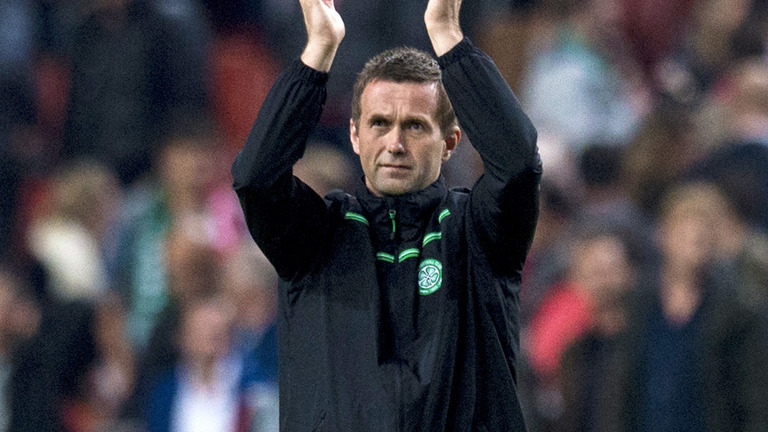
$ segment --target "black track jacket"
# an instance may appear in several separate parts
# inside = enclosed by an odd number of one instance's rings
[[[318,121],[324,102],[327,76],[296,61],[281,74],[264,103],[244,147],[233,165],[234,186],[242,205],[251,234],[280,275],[279,300],[280,419],[283,432],[472,431],[521,431],[526,430],[517,396],[515,366],[518,355],[518,293],[523,265],[535,228],[541,165],[536,146],[536,131],[490,59],[466,39],[439,59],[444,84],[462,127],[483,159],[485,172],[471,190],[447,190],[442,179],[419,192],[396,197],[375,197],[364,188],[354,195],[334,191],[323,199],[292,175],[292,166],[302,155],[309,136]]]

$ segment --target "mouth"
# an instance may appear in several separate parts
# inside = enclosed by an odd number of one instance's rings
[[[409,171],[410,171],[410,167],[405,165],[387,164],[383,164],[379,166],[379,169],[386,172],[395,173],[405,173]]]

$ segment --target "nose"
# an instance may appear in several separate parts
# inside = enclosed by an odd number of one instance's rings
[[[386,149],[388,153],[395,154],[401,154],[405,152],[404,139],[402,131],[400,127],[394,127],[390,132],[388,137],[387,135]]]

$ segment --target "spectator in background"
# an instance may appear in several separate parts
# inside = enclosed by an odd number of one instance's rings
[[[7,151],[8,141],[15,125],[31,121],[33,117],[31,79],[35,25],[31,2],[24,0],[0,0],[0,151]]]
[[[137,411],[147,407],[148,398],[154,382],[162,372],[172,367],[178,362],[180,354],[179,337],[181,318],[190,304],[201,299],[220,294],[221,258],[205,230],[205,221],[193,214],[182,214],[175,216],[164,238],[161,246],[168,282],[167,300],[154,320],[146,347],[139,352],[138,382],[129,409],[129,415],[142,417],[148,413]]]
[[[210,24],[203,4],[204,2],[200,0],[152,0],[152,4],[159,14],[174,22],[178,30],[179,34],[184,40],[182,44],[190,49],[190,53],[204,53],[208,47],[212,36],[212,29]]]
[[[199,220],[180,220],[171,230],[167,239],[167,253],[170,275],[171,301],[161,315],[141,367],[136,399],[142,406],[141,416],[149,431],[277,431],[277,337],[275,324],[277,277],[274,270],[255,245],[245,246],[229,257],[222,266],[215,249],[200,232]]]
[[[65,389],[64,393],[65,397],[59,402],[64,429],[68,432],[100,432],[104,431],[127,432],[135,432],[135,426],[133,420],[121,418],[121,412],[133,389],[135,376],[134,372],[135,360],[130,344],[125,335],[125,311],[115,296],[104,296],[90,316],[90,328],[82,328],[79,333],[71,333],[69,337],[83,337],[84,334],[91,338],[95,352],[91,361],[84,365],[84,369],[74,382],[65,385],[74,385],[75,389]],[[53,363],[54,367],[60,367],[67,362]],[[62,352],[66,355],[73,355],[66,351]]]
[[[49,282],[46,294],[51,300],[65,302],[77,300],[95,302],[111,288],[107,265],[117,208],[121,205],[121,192],[117,178],[108,168],[98,163],[87,161],[76,161],[63,166],[61,172],[51,180],[50,212],[31,224],[27,234],[29,251],[33,257],[41,263]]]
[[[592,285],[597,288],[591,291],[593,310],[592,325],[582,334],[569,343],[561,355],[558,370],[557,390],[561,398],[562,407],[553,429],[559,432],[595,432],[599,431],[610,432],[618,430],[617,410],[615,404],[618,399],[618,374],[616,358],[619,353],[617,346],[618,336],[627,329],[627,301],[634,296],[638,282],[644,275],[639,270],[637,256],[626,236],[610,231],[592,233],[593,250],[596,255],[602,254],[606,263],[613,261],[621,264],[603,268],[598,265],[588,270],[588,276],[605,282]]]
[[[535,312],[529,325],[524,347],[533,372],[535,385],[534,395],[537,406],[536,415],[541,416],[539,423],[544,424],[552,423],[558,419],[562,411],[559,374],[562,356],[571,344],[592,330],[614,335],[623,325],[623,318],[617,306],[619,300],[635,287],[635,277],[632,259],[627,241],[618,232],[611,232],[608,228],[584,228],[575,241],[570,252],[570,263],[567,275],[563,280],[550,289]]]
[[[760,312],[766,305],[768,290],[768,191],[768,76],[768,60],[764,46],[759,53],[732,63],[718,80],[718,90],[708,97],[702,110],[712,114],[707,119],[713,124],[699,135],[709,135],[707,152],[689,168],[685,178],[710,182],[716,185],[728,199],[717,225],[721,255],[719,259],[737,279],[738,294],[748,306]],[[768,3],[764,2],[763,10],[758,16],[765,16],[768,11]],[[768,37],[768,24],[762,22],[765,33],[764,38]],[[759,2],[755,2],[752,9],[757,10]]]
[[[109,304],[110,280],[107,268],[107,258],[116,210],[121,202],[119,182],[113,173],[103,165],[89,161],[74,161],[64,166],[51,178],[48,211],[31,223],[27,236],[30,259],[43,271],[39,290],[36,294],[40,307],[40,327],[21,353],[17,371],[12,381],[14,407],[11,430],[59,431],[62,427],[73,432],[89,432],[89,425],[110,424],[129,391],[132,379],[132,356],[121,331],[122,318]]]
[[[208,237],[218,250],[224,252],[235,245],[244,231],[244,224],[237,200],[229,191],[228,180],[216,178],[216,161],[220,159],[216,144],[216,135],[208,121],[185,122],[186,127],[172,130],[157,153],[152,178],[136,184],[129,192],[126,207],[121,216],[121,227],[113,268],[117,287],[128,308],[128,332],[138,353],[143,353],[158,314],[168,303],[168,270],[163,251],[165,239],[174,220],[192,215],[202,221],[200,234]]]
[[[278,410],[277,327],[276,323],[278,278],[275,270],[255,244],[244,239],[241,249],[225,263],[223,292],[233,306],[234,320],[234,333],[232,353],[239,366],[241,373],[239,380],[239,388],[242,395],[244,423],[251,424],[251,432],[277,431],[279,420]]]
[[[231,357],[232,305],[217,296],[190,299],[181,313],[178,332],[174,338],[179,348],[179,356],[172,368],[153,381],[152,390],[147,406],[145,422],[147,432],[205,432],[209,431],[226,432],[238,432],[247,430],[239,425],[241,404],[239,390],[239,370]]]
[[[623,373],[618,378],[619,394],[616,407],[621,424],[612,431],[719,431],[759,431],[768,429],[768,405],[765,395],[768,390],[768,375],[765,370],[766,344],[755,316],[735,299],[727,275],[712,272],[712,267],[723,204],[723,198],[712,185],[691,183],[676,187],[665,196],[661,208],[658,232],[659,245],[662,256],[658,278],[644,278],[652,284],[651,294],[632,301],[626,331],[621,337],[619,362],[615,367]]]
[[[29,92],[29,82],[33,52],[34,30],[33,8],[29,1],[17,0],[1,0],[0,5],[0,45],[0,87],[3,100],[2,108],[5,115],[0,118],[0,131],[6,132],[7,122],[18,118],[12,113],[21,107],[10,103],[13,99],[4,99],[10,96],[17,96]]]
[[[619,10],[616,0],[554,0],[541,3],[545,13],[554,16],[550,36],[541,38],[544,42],[535,48],[521,91],[521,100],[530,113],[532,120],[542,132],[544,139],[554,141],[577,154],[587,143],[600,142],[623,145],[629,140],[648,108],[649,96],[641,75],[626,51],[626,39],[619,29]]]
[[[95,310],[92,304],[81,301],[72,301],[65,303],[54,302],[42,305],[39,330],[19,354],[18,367],[12,382],[13,407],[11,431],[25,432],[29,431],[50,432],[60,432],[71,419],[70,403],[83,396],[84,384],[93,364],[98,360],[98,346],[94,338],[95,322]]]
[[[123,184],[129,184],[149,171],[153,152],[162,131],[166,130],[175,118],[199,115],[206,106],[204,54],[197,46],[189,46],[189,39],[181,35],[173,22],[156,13],[148,0],[99,0],[89,5],[90,9],[86,18],[76,29],[71,57],[72,66],[71,88],[64,141],[64,156],[94,158],[115,170]]]

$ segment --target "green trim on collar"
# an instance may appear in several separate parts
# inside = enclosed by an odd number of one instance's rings
[[[439,215],[438,218],[438,222],[441,223],[442,223],[443,219],[451,214],[450,210],[446,208],[447,209],[442,210]]]
[[[355,212],[347,211],[344,216],[344,219],[349,220],[353,220],[362,223],[369,227],[369,223],[365,216]]]

